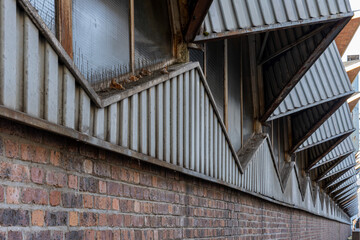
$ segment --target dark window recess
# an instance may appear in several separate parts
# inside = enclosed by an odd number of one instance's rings
[[[210,42],[206,44],[207,48],[206,50],[207,52],[207,67],[206,71],[207,81],[210,88],[212,94],[216,103],[216,105],[222,119],[223,119],[224,92],[224,41],[217,41],[215,42]]]
[[[171,32],[171,27],[170,29],[167,1],[163,0],[154,0],[150,1],[134,0],[135,36],[135,68],[139,69],[143,67],[157,64],[172,59]]]
[[[190,61],[193,62],[199,62],[200,65],[203,71],[204,71],[204,52],[202,50],[194,49],[189,49]]]
[[[359,55],[348,55],[347,57],[347,61],[352,61],[359,60]]]
[[[86,78],[92,83],[96,83],[130,71],[129,64],[130,60],[129,53],[130,49],[129,34],[129,0],[108,0],[104,1],[94,0],[73,0],[72,10],[74,62]]]
[[[54,35],[56,31],[55,18],[55,0],[29,0],[29,1],[34,7],[37,11],[40,16],[44,22]]]

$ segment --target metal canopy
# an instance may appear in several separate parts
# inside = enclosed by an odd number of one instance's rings
[[[305,109],[313,107],[322,103],[327,102],[347,96],[351,95],[353,91],[352,87],[346,73],[336,46],[334,41],[314,64],[284,100],[275,110],[268,120],[272,120],[277,118],[286,116]]]
[[[351,168],[342,175],[332,182],[328,183],[325,188],[328,188],[333,187],[345,180],[345,181],[351,177],[356,175],[356,172],[354,168]]]
[[[343,161],[340,163],[330,171],[319,179],[318,181],[322,181],[341,172],[345,170],[355,166],[355,164],[356,164],[354,155],[352,154]]]
[[[350,137],[347,137],[346,139],[337,146],[324,157],[313,166],[310,166],[310,170],[312,170],[321,166],[325,164],[330,163],[340,158],[341,157],[345,156],[354,152],[355,150],[353,143]]]
[[[195,41],[200,41],[223,37],[241,35],[239,34],[267,31],[274,29],[283,28],[307,24],[312,24],[330,20],[336,20],[347,16],[352,15],[351,8],[348,0],[327,0],[321,1],[313,0],[303,1],[289,0],[285,1],[277,0],[214,0],[204,21],[203,31],[195,38]]]
[[[301,151],[323,142],[331,140],[346,134],[349,134],[355,130],[353,124],[351,114],[347,103],[345,103],[327,120],[302,144],[300,146],[296,151]],[[303,124],[307,124],[309,118],[313,117],[311,115],[306,119],[304,115]],[[300,129],[304,126],[299,126]],[[300,120],[298,124],[301,124]]]
[[[355,183],[357,180],[356,176],[354,175],[343,183],[338,186],[333,190],[330,192],[331,194],[336,192],[350,185],[351,184]]]

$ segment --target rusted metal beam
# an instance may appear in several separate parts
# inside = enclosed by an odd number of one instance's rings
[[[294,75],[281,90],[275,98],[270,104],[260,119],[261,122],[265,122],[270,116],[273,112],[280,104],[299,81],[307,71],[320,56],[338,34],[342,28],[346,25],[350,18],[345,18],[336,23],[320,43],[302,66],[298,70]]]
[[[72,60],[73,58],[73,49],[72,28],[72,0],[62,0],[60,1],[55,1],[55,8],[56,30],[56,34],[59,41],[63,47],[70,57]]]
[[[197,0],[195,4],[194,8],[191,14],[187,28],[185,33],[184,36],[186,42],[190,42],[194,40],[198,31],[201,26],[210,7],[213,1],[214,0]]]

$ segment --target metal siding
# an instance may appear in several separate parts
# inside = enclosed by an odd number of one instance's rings
[[[343,65],[335,43],[334,41],[320,57],[303,77],[296,85],[294,88],[275,110],[268,120],[271,120],[291,114],[295,112],[316,106],[316,105],[342,97],[353,92],[353,90]]]
[[[340,1],[336,4],[333,0],[323,0],[319,1],[311,0],[305,2],[302,0],[288,0],[284,1],[278,0],[214,0],[204,21],[205,31],[210,35],[206,37],[198,35],[195,40],[215,38],[217,33],[223,33],[242,30],[255,32],[267,28],[272,29],[275,25],[279,28],[290,25],[300,25],[304,21],[312,23],[318,22],[322,19],[331,18],[340,18],[339,14],[344,14],[352,12],[349,6],[348,0]]]
[[[322,180],[332,176],[342,171],[350,166],[355,164],[356,163],[355,158],[353,154],[350,155],[350,156],[345,159],[330,171],[324,176],[320,179]]]

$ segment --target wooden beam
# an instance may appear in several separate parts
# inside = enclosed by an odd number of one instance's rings
[[[56,31],[56,35],[59,41],[72,60],[73,58],[73,49],[72,28],[72,0],[62,0],[60,1],[55,1],[55,7]]]
[[[281,103],[293,88],[299,81],[307,71],[319,57],[329,45],[339,32],[346,24],[351,18],[345,18],[336,23],[316,48],[313,52],[304,63],[298,70],[289,80],[269,105],[265,112],[260,119],[261,122],[265,122],[270,116],[273,112]]]
[[[129,55],[130,53],[130,69],[132,74],[135,74],[135,38],[134,33],[135,35],[134,24],[134,0],[129,0],[129,21],[130,39],[129,37],[130,50]]]
[[[228,84],[228,43],[226,38],[224,41],[224,80],[223,78],[224,84],[224,124],[226,128],[227,132],[229,128],[228,123]]]
[[[198,31],[201,26],[210,7],[213,1],[214,0],[197,0],[191,15],[189,21],[185,34],[184,33],[186,42],[190,42],[194,40]]]

